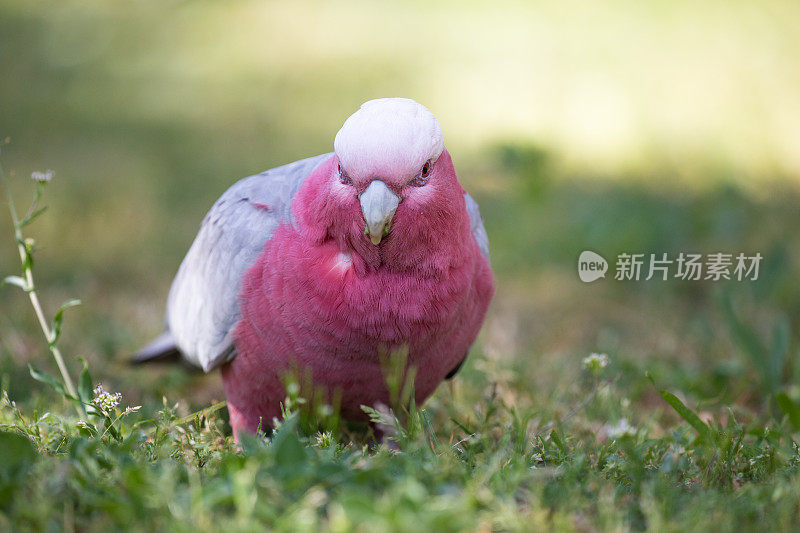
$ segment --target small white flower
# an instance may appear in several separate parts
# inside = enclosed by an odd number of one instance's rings
[[[582,362],[584,369],[593,372],[597,373],[608,365],[610,361],[609,357],[603,353],[591,353],[588,357],[584,358]]]
[[[94,389],[94,398],[91,403],[97,408],[103,412],[108,413],[115,409],[119,404],[122,398],[121,392],[113,393],[105,392],[102,385],[98,384]]]
[[[326,431],[324,432],[318,432],[316,436],[316,443],[319,448],[326,449],[330,447],[335,444],[335,440],[331,431]]]
[[[626,418],[622,418],[614,425],[607,425],[603,427],[608,437],[613,440],[628,436],[635,436],[637,429],[633,426],[631,426]]]
[[[31,173],[31,179],[37,182],[42,182],[42,183],[51,181],[55,174],[56,173],[52,170],[49,169],[43,172],[39,171],[35,171]]]

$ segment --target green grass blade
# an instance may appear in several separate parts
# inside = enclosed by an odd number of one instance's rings
[[[677,396],[665,390],[660,390],[659,392],[666,402],[688,423],[702,436],[710,440],[711,436],[711,430],[707,424],[701,420],[697,414],[686,406]]]
[[[784,367],[788,357],[790,341],[790,327],[787,319],[784,317],[775,324],[773,335],[772,345],[769,354],[768,368],[770,379],[777,387],[781,382],[783,377]]]
[[[697,431],[700,436],[706,439],[709,443],[714,441],[712,439],[713,433],[711,429],[706,423],[702,421],[696,413],[690,409],[675,395],[663,389],[658,389],[651,375],[648,372],[647,376],[662,397],[679,415]]]
[[[767,348],[753,329],[740,320],[735,311],[730,294],[724,294],[721,299],[721,307],[731,335],[741,351],[749,358],[753,366],[761,372],[764,385],[770,392],[774,392],[777,386],[774,375],[770,369],[769,361],[764,361],[769,355]]]

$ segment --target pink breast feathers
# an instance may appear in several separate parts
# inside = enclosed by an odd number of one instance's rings
[[[353,258],[340,252],[334,244],[315,246],[299,236],[292,226],[283,226],[276,233],[254,265],[247,271],[242,288],[242,317],[235,332],[238,356],[222,370],[232,422],[236,432],[271,426],[272,418],[280,415],[280,403],[285,397],[281,379],[283,373],[299,368],[310,370],[315,386],[341,396],[341,416],[350,419],[366,419],[360,405],[390,404],[381,368],[381,354],[408,346],[408,363],[416,369],[415,398],[420,405],[464,356],[476,337],[494,288],[488,262],[477,253],[444,278],[416,276],[381,270],[359,277],[353,269]]]

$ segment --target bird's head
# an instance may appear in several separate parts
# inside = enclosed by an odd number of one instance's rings
[[[464,205],[463,190],[459,183],[450,157],[445,149],[440,124],[428,109],[412,100],[403,98],[385,98],[366,102],[348,118],[335,137],[333,157],[315,172],[313,205],[307,211],[311,222],[326,233],[314,236],[319,240],[332,237],[340,244],[340,248],[353,250],[371,264],[387,264],[400,267],[429,262],[436,259],[430,253],[441,248],[440,244],[458,240],[459,236],[468,235],[469,224]]]

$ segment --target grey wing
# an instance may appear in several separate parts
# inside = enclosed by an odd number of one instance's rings
[[[489,251],[488,236],[485,230],[480,212],[477,203],[472,197],[465,193],[464,196],[467,212],[470,220],[471,233],[477,244],[482,255],[489,261]],[[468,352],[445,377],[445,380],[451,380],[459,372],[467,358]]]
[[[291,202],[306,177],[332,154],[324,154],[299,161],[242,179],[229,188],[217,201],[203,220],[200,231],[183,261],[173,282],[168,296],[166,319],[168,330],[185,359],[207,371],[235,357],[232,332],[240,316],[239,299],[242,276],[263,250],[266,243],[281,224],[292,220]]]
[[[488,236],[484,227],[481,215],[479,210],[478,205],[470,195],[465,193],[464,196],[467,210],[470,220],[471,232],[483,256],[488,260],[489,258],[489,247]]]

